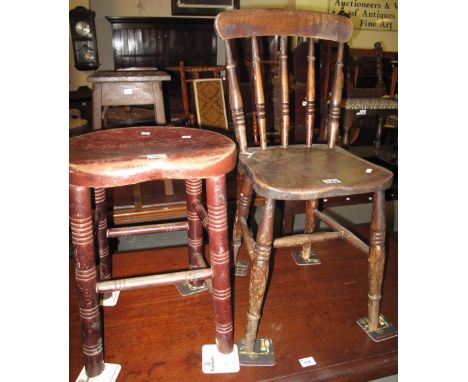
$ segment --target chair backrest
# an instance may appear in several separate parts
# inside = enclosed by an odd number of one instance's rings
[[[179,69],[184,116],[187,126],[192,127],[198,126],[201,127],[217,127],[227,129],[228,125],[224,99],[224,85],[222,79],[222,73],[226,70],[225,66],[185,66],[184,61],[179,61]],[[193,103],[196,110],[197,117],[191,107],[191,99],[193,99]],[[204,107],[206,103],[211,103],[211,108]],[[194,84],[190,93],[190,83]],[[190,96],[191,92],[192,98]]]
[[[230,41],[234,39],[251,38],[254,83],[257,120],[260,138],[260,148],[265,149],[267,145],[266,140],[265,100],[263,89],[258,43],[258,37],[275,36],[280,36],[279,68],[281,83],[281,144],[284,148],[288,146],[290,124],[287,55],[287,43],[289,35],[308,38],[306,105],[306,142],[308,146],[312,145],[313,128],[315,109],[315,74],[314,39],[323,39],[339,42],[337,60],[330,101],[328,147],[332,149],[335,145],[338,131],[343,81],[343,50],[344,44],[352,36],[352,23],[347,17],[311,11],[271,9],[267,10],[253,9],[244,10],[226,11],[218,14],[215,21],[215,28],[219,36],[225,41],[226,51],[226,69],[228,74],[229,96],[232,117],[240,152],[245,152],[247,148],[246,132],[243,105],[236,73],[236,66],[233,57]]]

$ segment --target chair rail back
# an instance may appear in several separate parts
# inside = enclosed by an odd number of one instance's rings
[[[279,66],[281,89],[281,104],[280,108],[281,122],[281,147],[288,147],[290,124],[287,55],[287,48],[288,36],[295,36],[308,38],[309,46],[307,60],[306,121],[306,142],[308,146],[312,145],[313,125],[315,113],[315,72],[314,39],[323,39],[339,42],[338,54],[330,101],[328,145],[330,149],[334,149],[338,132],[343,83],[343,53],[344,43],[350,38],[353,29],[351,22],[348,18],[332,14],[301,10],[290,10],[272,9],[268,10],[251,9],[243,10],[226,11],[218,14],[215,21],[215,28],[219,36],[225,41],[226,49],[226,69],[228,77],[229,91],[229,99],[232,117],[240,152],[247,151],[246,127],[242,99],[236,72],[236,64],[233,58],[230,40],[250,37],[252,46],[252,65],[256,110],[261,149],[267,149],[266,134],[265,98],[263,88],[258,43],[258,37],[273,36],[280,36]]]

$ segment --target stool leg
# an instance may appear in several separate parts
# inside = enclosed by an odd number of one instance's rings
[[[378,329],[378,323],[381,298],[381,290],[383,277],[385,258],[385,232],[386,228],[385,215],[385,195],[384,191],[374,192],[370,232],[369,267],[368,275],[369,279],[368,310],[368,319],[369,331],[374,331]]]
[[[105,200],[106,196],[105,189],[101,188],[94,189],[94,191],[96,214],[96,223],[98,227],[97,236],[100,262],[99,263],[100,277],[98,278],[102,281],[111,279],[111,257],[109,253],[109,247],[107,235],[107,214]]]
[[[207,179],[206,182],[209,225],[209,237],[210,259],[211,268],[213,273],[212,290],[215,314],[216,340],[218,350],[222,353],[227,354],[233,352],[233,329],[231,299],[230,274],[229,263],[229,250],[227,216],[226,189],[226,180],[224,175]]]
[[[233,244],[233,258],[234,264],[237,260],[238,253],[241,245],[242,239],[242,232],[241,228],[240,219],[242,217],[247,221],[249,213],[251,201],[253,190],[252,185],[250,181],[247,176],[241,175],[242,186],[240,192],[238,196],[236,213],[233,231],[233,236],[232,240]]]
[[[198,255],[203,257],[203,229],[202,224],[192,204],[195,201],[201,201],[202,189],[202,180],[186,180],[185,182],[187,199],[187,216],[189,229],[188,230],[188,242],[189,264],[189,269],[196,269],[199,268],[194,258]],[[190,282],[191,286],[197,287],[203,284],[202,280]]]
[[[275,199],[266,199],[262,214],[260,225],[258,229],[257,238],[255,248],[255,259],[252,266],[249,290],[249,306],[247,316],[247,326],[244,344],[246,352],[252,352],[257,334],[260,317],[260,313],[263,302],[269,270],[269,260],[272,246],[274,213],[275,203]]]
[[[306,203],[305,226],[304,233],[309,234],[313,233],[315,226],[315,218],[314,220],[313,209],[317,209],[318,203],[317,198],[312,200],[307,200]],[[303,245],[302,254],[303,260],[309,260],[311,253],[311,244],[309,243]]]
[[[94,377],[100,374],[104,368],[102,333],[99,303],[99,298],[96,288],[97,277],[96,270],[93,236],[93,225],[91,207],[90,189],[85,187],[70,186],[69,193],[70,207],[70,221],[74,251],[75,263],[75,274],[78,292],[79,307],[81,326],[81,333],[82,345],[85,361],[85,367],[88,377]]]

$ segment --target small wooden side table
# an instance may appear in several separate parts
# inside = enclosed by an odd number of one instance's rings
[[[88,77],[88,81],[92,83],[93,113],[93,130],[100,130],[102,127],[102,106],[120,106],[143,105],[154,104],[155,120],[157,125],[164,125],[166,122],[162,89],[162,81],[168,81],[171,79],[169,74],[163,71],[145,70],[139,71],[137,70],[133,71],[98,71]]]

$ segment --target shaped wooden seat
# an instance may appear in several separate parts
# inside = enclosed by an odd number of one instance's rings
[[[70,222],[75,260],[75,276],[78,288],[83,352],[86,376],[90,378],[104,374],[103,339],[101,325],[100,296],[105,303],[119,291],[151,286],[173,284],[183,285],[181,290],[190,289],[186,294],[210,288],[213,296],[217,350],[225,355],[234,351],[227,226],[226,174],[234,168],[236,163],[236,146],[229,138],[214,132],[188,128],[150,126],[101,130],[78,136],[70,139],[69,189],[70,193]],[[167,179],[185,179],[187,207],[187,221],[171,223],[108,228],[105,204],[105,188],[137,184],[141,182]],[[176,272],[112,280],[108,238],[188,230],[188,270]],[[208,231],[210,254],[209,267],[204,258],[203,227]],[[206,191],[207,211],[202,204],[203,179],[206,181]],[[94,239],[96,235],[99,254],[99,267],[97,268],[94,250]],[[93,216],[91,204],[91,188],[94,188],[95,211]]]
[[[103,130],[90,134],[80,136],[70,142],[70,182],[75,185],[91,187],[112,187],[133,184],[145,181],[160,179],[194,179],[207,178],[225,174],[235,167],[235,145],[229,138],[213,132],[198,129],[171,127],[131,127],[108,130]]]
[[[260,9],[247,9],[222,12],[216,17],[215,26],[218,34],[225,42],[231,113],[239,148],[239,172],[244,175],[233,230],[233,249],[235,260],[242,240],[252,261],[246,331],[240,343],[241,365],[274,365],[274,355],[269,353],[267,358],[263,357],[260,348],[272,343],[270,339],[256,339],[269,272],[269,261],[272,248],[302,246],[302,250],[294,257],[297,263],[303,265],[315,264],[310,260],[314,243],[330,239],[342,239],[369,255],[368,317],[362,321],[367,323],[366,330],[370,336],[380,332],[382,319],[380,312],[381,290],[385,257],[385,189],[391,187],[392,173],[336,147],[341,110],[343,83],[343,55],[344,45],[351,36],[353,28],[350,20],[342,16],[302,10]],[[305,109],[306,144],[289,146],[290,128],[288,54],[288,44],[294,40],[291,36],[304,38],[308,43]],[[313,144],[313,133],[316,101],[314,39],[330,40],[339,43],[331,93],[328,121],[328,140],[326,145]],[[279,36],[280,114],[280,147],[267,147],[266,130],[265,94],[263,86],[259,45],[269,36]],[[318,198],[349,195],[373,191],[370,246],[318,209]],[[239,85],[233,51],[237,45],[237,39],[250,39],[255,100],[260,142],[260,148],[248,147],[243,101]],[[277,199],[282,200],[306,200],[305,234],[273,239],[273,224]],[[253,190],[266,199],[255,241],[247,222]],[[314,232],[315,223],[320,220],[335,232]]]
[[[247,152],[239,154],[239,162],[253,186],[254,190],[262,196],[279,200],[306,200],[373,192],[384,190],[391,186],[393,174],[384,168],[364,160],[340,148],[330,150],[326,145],[316,144],[309,147],[302,145],[293,145],[285,149],[281,147],[269,147],[264,150],[257,148],[249,148]],[[284,164],[284,166],[278,166],[278,162]]]

